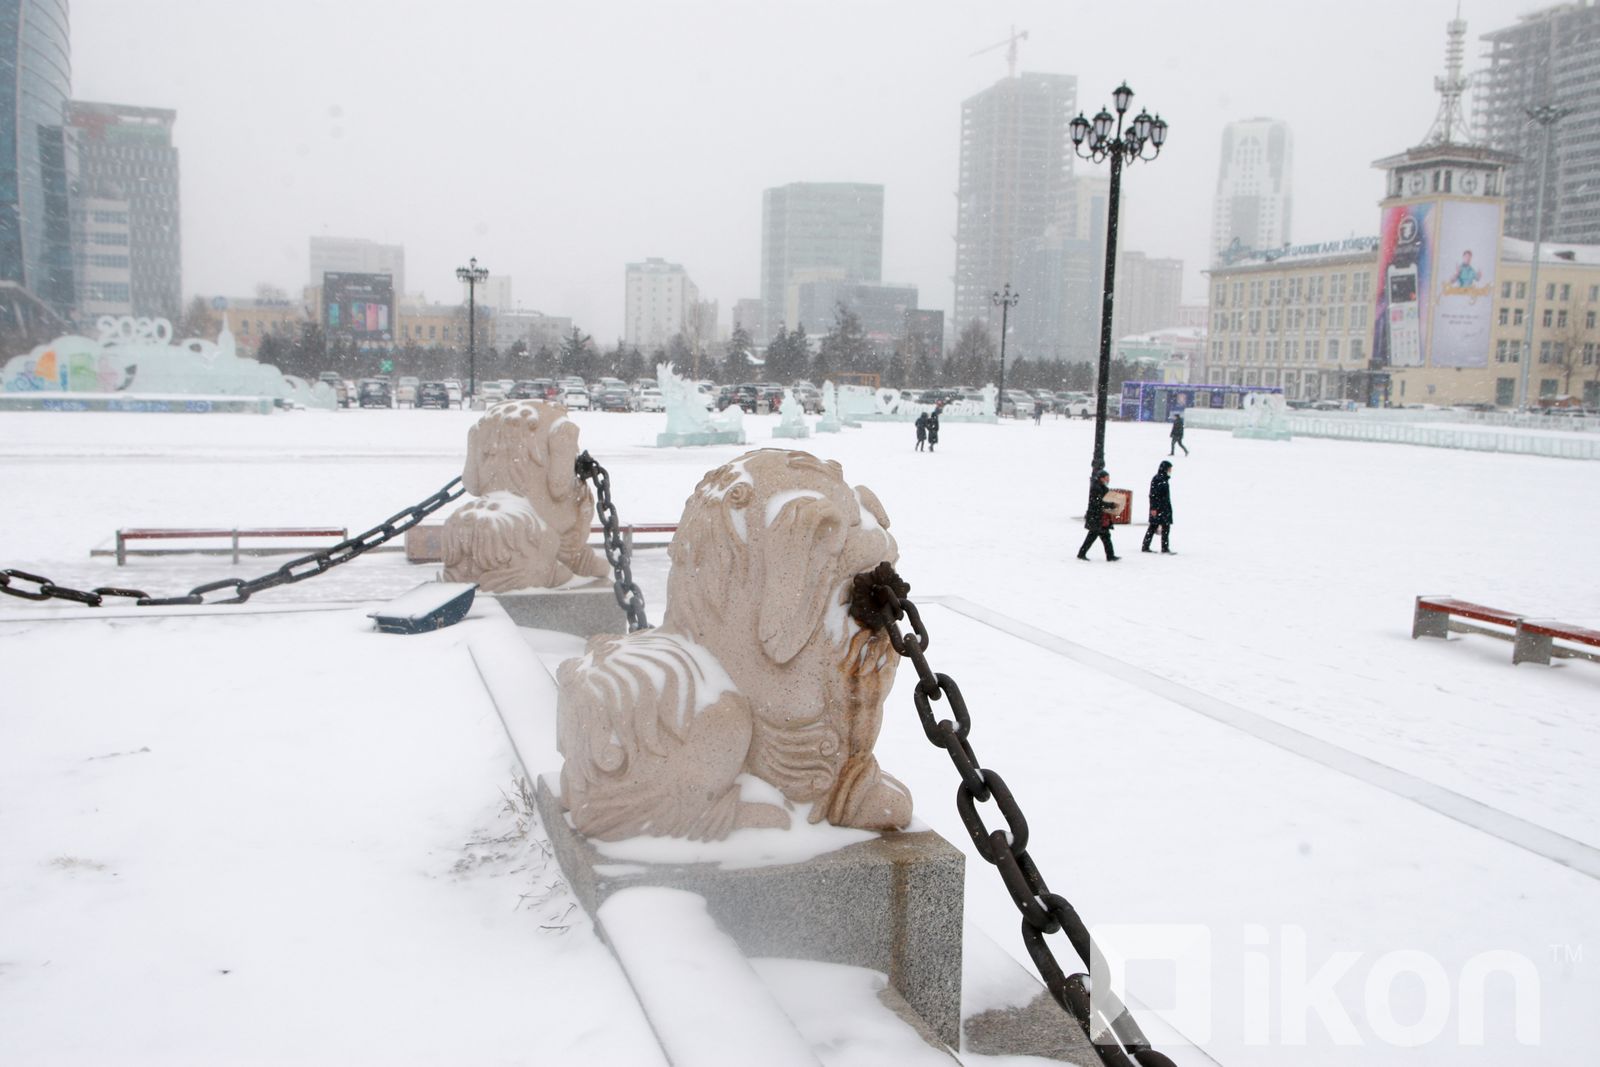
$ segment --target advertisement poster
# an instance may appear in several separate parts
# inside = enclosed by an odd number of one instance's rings
[[[1490,356],[1493,298],[1501,221],[1501,204],[1451,201],[1442,204],[1437,242],[1439,290],[1433,307],[1430,366],[1480,369],[1487,366]]]
[[[392,276],[387,274],[345,273],[327,272],[323,277],[324,326],[331,335],[349,337],[360,343],[391,342],[394,298]]]
[[[1374,326],[1372,367],[1421,367],[1424,363],[1424,327],[1428,320],[1434,259],[1430,227],[1433,204],[1395,205],[1385,210],[1380,235],[1377,286],[1377,310]]]

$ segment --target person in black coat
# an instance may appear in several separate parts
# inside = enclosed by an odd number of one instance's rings
[[[1170,495],[1169,474],[1173,464],[1163,460],[1151,482],[1149,495],[1150,499],[1149,523],[1143,541],[1141,552],[1151,552],[1151,541],[1158,530],[1161,538],[1161,553],[1172,554],[1169,543],[1170,526],[1174,520]]]
[[[943,406],[942,402],[935,406],[929,417],[927,429],[928,450],[931,454],[939,440],[940,422],[940,416]]]
[[[1179,413],[1174,415],[1172,427],[1170,432],[1171,446],[1169,450],[1169,456],[1174,455],[1178,448],[1182,448],[1188,457],[1189,451],[1183,442],[1184,430],[1183,414]]]
[[[927,412],[921,412],[915,421],[916,433],[916,446],[915,450],[920,451],[924,450],[928,432],[930,419]]]
[[[1112,519],[1119,509],[1118,505],[1106,500],[1109,483],[1109,473],[1103,470],[1096,470],[1091,477],[1089,496],[1084,521],[1087,534],[1077,555],[1079,560],[1088,560],[1087,552],[1097,538],[1104,546],[1107,561],[1115,561],[1120,558],[1115,554],[1110,534]]]

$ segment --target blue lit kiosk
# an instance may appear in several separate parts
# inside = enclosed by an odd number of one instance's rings
[[[1136,421],[1167,422],[1173,415],[1192,408],[1237,409],[1245,406],[1245,397],[1252,394],[1283,394],[1280,386],[1261,386],[1130,381],[1122,384],[1120,418]]]

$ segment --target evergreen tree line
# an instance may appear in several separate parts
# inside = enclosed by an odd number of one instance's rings
[[[556,346],[532,347],[522,340],[504,349],[491,345],[479,345],[473,363],[477,380],[581,377],[587,381],[609,376],[626,382],[654,376],[657,363],[668,362],[683,376],[726,384],[756,381],[788,383],[806,379],[818,385],[845,373],[877,375],[883,387],[915,390],[981,386],[999,381],[999,354],[985,327],[977,320],[967,323],[948,355],[939,352],[935,340],[914,332],[888,347],[873,343],[855,313],[840,305],[830,330],[814,340],[801,325],[790,331],[781,326],[764,353],[764,366],[754,363],[755,346],[747,330],[737,326],[729,340],[713,350],[696,351],[682,333],[649,351],[620,342],[604,349],[576,327]],[[391,376],[413,375],[424,379],[469,378],[469,355],[462,347],[408,343],[384,348],[358,347],[347,339],[327,336],[319,324],[303,323],[297,335],[270,334],[260,340],[256,358],[287,373],[310,379],[329,369],[352,380],[381,374],[384,360],[392,362]],[[1092,391],[1095,377],[1093,364],[1008,358],[1005,370],[1006,388]],[[217,327],[211,312],[202,305],[191,307],[180,325],[179,336],[214,336]],[[1134,375],[1134,367],[1119,359],[1112,364],[1109,387],[1113,392]]]

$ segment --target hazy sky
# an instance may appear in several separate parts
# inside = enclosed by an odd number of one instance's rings
[[[405,245],[408,288],[448,302],[460,296],[452,271],[470,258],[513,279],[517,304],[573,318],[605,344],[622,332],[624,263],[655,256],[681,263],[726,322],[735,299],[759,295],[761,190],[793,181],[864,181],[886,186],[884,280],[917,284],[922,306],[951,309],[960,102],[1006,75],[1005,48],[969,55],[1022,29],[1019,70],[1077,75],[1079,108],[1092,116],[1125,78],[1143,105],[1169,120],[1169,141],[1159,160],[1124,172],[1123,247],[1186,261],[1186,298],[1200,299],[1223,124],[1260,115],[1288,120],[1295,140],[1293,239],[1298,242],[1376,233],[1381,180],[1369,163],[1420,141],[1434,118],[1451,0],[1015,2],[956,3],[921,0],[770,2],[541,2],[537,0],[77,0],[72,5],[74,97],[175,109],[182,170],[184,291],[249,296],[260,281],[298,291],[307,281],[309,235],[358,236]],[[1546,5],[1515,0],[1460,0],[1468,26],[1467,70],[1476,68],[1481,34]]]

